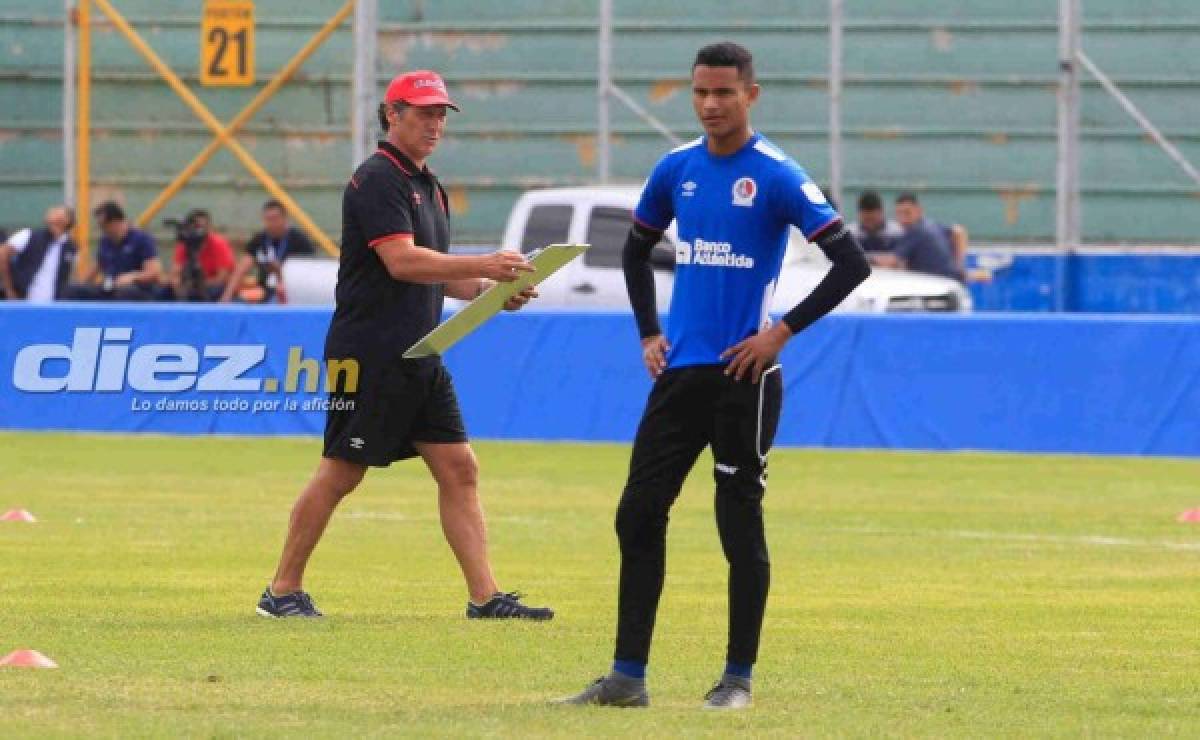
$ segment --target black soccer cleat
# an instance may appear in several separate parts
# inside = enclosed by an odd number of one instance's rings
[[[466,609],[466,617],[470,619],[523,619],[537,621],[547,621],[553,619],[554,613],[552,609],[545,607],[530,607],[520,603],[521,594],[517,592],[504,593],[498,592],[486,603],[480,606],[469,602]]]
[[[256,609],[256,613],[261,616],[269,618],[283,618],[294,617],[317,618],[325,616],[315,606],[310,595],[303,591],[299,591],[280,596],[273,595],[269,587],[263,592]]]
[[[588,705],[624,708],[642,708],[650,706],[645,680],[610,674],[597,679],[579,694],[555,700],[553,704],[584,706]]]
[[[725,710],[745,709],[752,706],[752,697],[749,680],[726,676],[705,695],[704,709]]]

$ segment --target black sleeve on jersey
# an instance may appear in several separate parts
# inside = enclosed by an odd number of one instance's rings
[[[801,331],[828,313],[839,304],[860,284],[870,275],[871,268],[859,243],[840,221],[836,221],[826,228],[817,238],[817,244],[832,263],[832,267],[812,292],[782,318],[793,334]]]
[[[298,229],[292,228],[288,236],[288,245],[287,256],[307,256],[312,255],[316,252],[311,241],[305,233]]]
[[[402,185],[400,178],[389,177],[377,171],[366,175],[357,175],[357,187],[352,180],[350,187],[350,207],[369,246],[373,247],[380,241],[396,235],[411,236],[415,230],[410,191]]]
[[[663,234],[638,223],[634,222],[622,251],[622,264],[627,289],[641,339],[662,333],[657,315],[654,276],[650,260],[651,251]]]

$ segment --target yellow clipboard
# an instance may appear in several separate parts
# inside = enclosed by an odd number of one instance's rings
[[[529,262],[534,268],[533,272],[522,273],[512,282],[495,284],[417,342],[403,354],[403,358],[410,359],[444,354],[446,350],[476,329],[501,310],[507,301],[526,287],[539,284],[588,249],[590,244],[553,244],[528,255]]]

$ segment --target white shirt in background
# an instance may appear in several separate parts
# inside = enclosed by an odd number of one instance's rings
[[[60,260],[61,250],[69,234],[65,233],[48,246],[42,262],[29,285],[25,298],[31,303],[48,303],[55,301],[55,293],[57,273]],[[32,235],[32,230],[27,228],[19,231],[9,238],[8,243],[18,255],[22,253],[28,245]]]

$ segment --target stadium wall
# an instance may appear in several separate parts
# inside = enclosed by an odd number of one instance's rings
[[[907,188],[920,192],[933,217],[967,225],[977,242],[1046,244],[1054,239],[1055,88],[1058,71],[1056,3],[1045,0],[915,0],[906,3],[856,2],[847,4],[844,112],[847,202],[870,186],[890,197]],[[463,106],[434,162],[451,192],[456,240],[494,243],[518,193],[535,186],[591,183],[595,175],[596,0],[391,0],[380,3],[378,86],[399,70],[428,66],[442,70]],[[686,2],[615,0],[614,82],[683,138],[696,134],[685,77],[695,49],[703,43],[730,37],[754,49],[765,93],[755,113],[756,124],[824,181],[828,177],[827,2],[694,0]],[[0,0],[0,228],[27,225],[62,194],[62,3],[58,0]],[[94,197],[118,198],[138,213],[209,140],[209,133],[146,66],[117,32],[96,13],[93,121]],[[1196,244],[1200,221],[1196,187],[1149,141],[1113,100],[1090,80],[1084,83],[1082,160],[1084,236],[1089,243]],[[1195,163],[1200,157],[1200,6],[1194,0],[1087,0],[1083,48]],[[339,193],[351,168],[349,142],[351,33],[347,23],[303,66],[299,75],[250,122],[240,140],[331,235],[339,229]],[[256,90],[198,88],[199,4],[196,0],[116,0],[115,5],[222,120],[231,119]],[[243,236],[257,224],[257,207],[266,194],[231,155],[222,151],[163,215],[207,205],[221,228]],[[257,84],[261,87],[343,2],[258,0]],[[623,106],[613,103],[615,178],[639,183],[664,149],[664,140]]]
[[[1200,319],[1180,317],[1048,317],[997,315],[989,316],[829,317],[789,344],[782,359],[788,392],[777,442],[781,445],[949,450],[970,449],[1107,454],[1200,455]],[[303,360],[320,358],[329,312],[322,310],[204,306],[184,307],[89,306],[63,304],[46,307],[15,305],[0,308],[0,428],[189,434],[320,434],[323,412],[303,408],[323,400],[323,394],[260,391],[270,377],[286,389],[290,365],[303,389]],[[632,321],[623,314],[529,313],[499,316],[450,352],[446,362],[454,373],[469,430],[478,438],[610,441],[630,441],[650,384],[640,363]],[[259,359],[235,378],[224,372],[229,365]],[[215,410],[218,401],[233,408]]]

